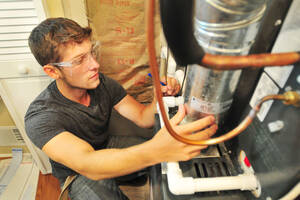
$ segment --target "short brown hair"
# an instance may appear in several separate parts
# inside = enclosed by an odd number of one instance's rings
[[[80,44],[86,39],[91,39],[91,29],[88,27],[83,29],[79,24],[72,20],[65,18],[48,18],[42,22],[36,27],[32,31],[29,37],[28,42],[32,53],[40,65],[43,66],[53,62],[60,62],[61,60],[60,50],[59,47],[60,47],[73,42]]]

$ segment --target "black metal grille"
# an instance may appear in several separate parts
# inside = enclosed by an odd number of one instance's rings
[[[194,167],[196,174],[198,178],[209,177],[216,177],[225,176],[229,176],[230,174],[228,170],[227,166],[225,162],[218,161],[214,162],[204,162],[200,161],[198,164],[198,162],[194,162]]]
[[[196,158],[187,162],[180,162],[180,166],[183,172],[183,176],[187,177],[201,178],[210,177],[233,176],[238,174],[233,165],[231,161],[229,156],[225,150],[224,152],[225,148],[224,145],[220,145],[218,148],[221,157]]]

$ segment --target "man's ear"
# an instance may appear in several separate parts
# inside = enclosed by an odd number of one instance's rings
[[[48,64],[44,66],[43,65],[43,69],[46,74],[52,78],[57,80],[58,79],[61,77],[61,73],[59,69],[56,67],[52,65],[48,65]]]

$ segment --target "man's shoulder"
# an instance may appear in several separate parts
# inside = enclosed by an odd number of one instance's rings
[[[123,88],[123,86],[116,80],[114,78],[107,75],[103,74],[99,72],[100,83],[98,87],[100,87],[100,88],[104,86],[106,88],[111,88],[111,87],[115,88],[115,87],[119,88]]]
[[[38,104],[44,101],[51,101],[54,97],[53,93],[55,92],[54,87],[55,85],[55,81],[53,81],[33,100],[31,104]]]
[[[25,118],[29,115],[34,112],[37,112],[41,110],[47,110],[48,107],[49,109],[49,106],[48,106],[50,102],[54,102],[53,87],[55,83],[53,82],[52,82],[31,102],[28,108],[26,113]],[[51,106],[54,107],[56,106]]]
[[[117,82],[115,79],[109,76],[99,72],[99,76],[100,80],[101,81],[107,84],[110,84],[112,82]]]

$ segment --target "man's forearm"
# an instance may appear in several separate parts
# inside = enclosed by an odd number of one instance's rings
[[[88,152],[84,155],[82,155],[82,165],[79,173],[86,176],[91,179],[96,180],[111,178],[126,175],[142,169],[160,162],[153,154],[149,153],[152,149],[151,142],[149,141],[142,144],[133,146],[125,149],[107,149],[95,151]]]

